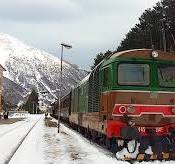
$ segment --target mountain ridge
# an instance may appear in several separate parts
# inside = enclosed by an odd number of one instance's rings
[[[39,98],[41,102],[51,102],[55,101],[58,97],[59,87],[60,65],[60,59],[46,52],[33,47],[27,45],[15,38],[7,34],[0,33],[0,64],[7,70],[4,74],[4,76],[25,89],[28,92],[33,89],[37,90],[39,94]],[[63,95],[69,91],[71,87],[72,87],[83,78],[87,75],[87,72],[81,70],[70,63],[63,61]],[[43,95],[43,91],[47,93]]]

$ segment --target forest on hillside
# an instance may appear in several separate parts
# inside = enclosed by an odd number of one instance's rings
[[[148,9],[143,13],[139,19],[139,23],[134,26],[126,35],[126,36],[120,44],[117,49],[117,51],[120,51],[128,49],[145,48],[153,48],[157,49],[171,52],[175,51],[175,0],[161,0],[163,1],[157,3],[153,8],[154,9]]]
[[[170,52],[174,52],[175,50],[175,0],[163,0],[159,2],[151,9],[148,9],[144,11],[144,12],[139,19],[139,21],[126,35],[116,50],[117,52],[120,51],[132,49],[148,48],[153,49],[161,50]],[[94,60],[94,62],[90,69],[92,69],[106,57],[113,53],[115,53],[108,50],[104,53],[101,52],[97,54]]]

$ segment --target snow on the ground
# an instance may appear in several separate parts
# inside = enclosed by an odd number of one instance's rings
[[[23,122],[24,124],[26,120],[22,121],[19,121],[13,124],[1,124],[0,127],[0,138],[4,135],[5,135],[11,131],[16,129],[17,127],[22,126]]]
[[[31,164],[32,159],[32,163],[43,164],[49,163],[62,164],[90,164],[88,163],[95,164],[104,164],[108,163],[112,164],[116,164],[116,162],[120,164],[124,164],[126,162],[119,162],[114,158],[104,153],[103,150],[100,150],[91,144],[85,139],[84,139],[78,134],[69,129],[63,125],[61,125],[60,133],[58,135],[57,130],[57,128],[46,127],[44,124],[44,121],[40,120],[38,124],[32,131],[24,142],[11,161],[10,164]]]
[[[47,163],[44,161],[44,157],[43,136],[44,133],[43,128],[43,119],[41,119],[29,134],[24,141],[20,147],[12,158],[9,164],[32,164],[30,163],[37,164],[42,164]],[[49,161],[48,163],[50,163]]]
[[[136,158],[138,153],[139,153],[138,149],[140,144],[137,144],[137,147],[135,152],[133,153],[129,153],[126,148],[122,149],[121,151],[116,153],[116,157],[119,159],[124,159],[124,157],[127,157]],[[131,141],[128,143],[131,148],[132,148],[130,152],[133,150],[133,147],[135,143],[134,139],[133,141]]]
[[[130,164],[125,161],[118,161],[115,157],[111,157],[110,153],[95,145],[86,139],[76,132],[72,130],[61,124],[60,132],[58,135],[56,127],[46,127],[44,123],[44,117],[40,120],[29,134],[15,154],[9,164],[32,164],[30,163],[37,164]],[[2,139],[0,136],[0,147],[3,149],[0,149],[0,164],[7,156],[7,149],[12,150],[12,142],[7,142],[9,138],[15,143],[16,138],[19,138],[19,131],[23,132],[25,127],[26,127],[30,124],[35,120],[35,121],[39,118],[30,118],[28,122],[23,122],[24,126],[20,127],[15,131],[11,132],[8,139]],[[152,162],[135,162],[135,164],[174,164],[174,161],[162,161],[164,162],[157,161]],[[2,146],[2,141],[9,144],[3,145]],[[18,122],[13,125],[17,126]],[[1,124],[0,127],[1,130]],[[23,127],[23,131],[22,128]]]
[[[58,135],[58,139],[61,141],[60,146],[63,150],[61,157],[57,161],[57,163],[72,164],[76,163],[79,164],[107,164],[105,163],[113,164],[117,164],[115,163],[121,164],[128,163],[126,162],[120,162],[116,160],[117,159],[111,157],[108,153],[101,149],[93,145],[88,141],[78,134],[69,129],[63,125],[61,127],[61,135]]]
[[[28,113],[11,113],[13,114],[9,114],[9,118],[28,118],[30,114]]]
[[[0,164],[4,164],[8,159],[19,143],[29,130],[34,124],[41,116],[34,116],[30,115],[26,120],[17,122],[13,124],[10,124],[0,125]]]

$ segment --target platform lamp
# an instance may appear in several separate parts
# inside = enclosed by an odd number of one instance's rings
[[[61,59],[60,74],[60,83],[59,87],[60,85],[59,91],[59,95],[58,99],[59,103],[58,116],[58,134],[60,131],[60,126],[61,112],[61,103],[62,89],[62,70],[63,66],[62,68],[63,56],[63,48],[70,49],[72,48],[72,46],[68,44],[63,43],[59,44],[61,45]]]

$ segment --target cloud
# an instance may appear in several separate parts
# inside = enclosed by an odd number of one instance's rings
[[[78,15],[79,7],[74,2],[73,4],[71,0],[57,0],[59,1],[51,0],[16,0],[10,1],[12,0],[8,0],[4,1],[0,1],[0,18],[1,20],[18,21],[22,21],[27,22],[25,21],[37,22],[48,21],[48,22],[52,21],[56,21],[68,19],[75,19]]]
[[[98,15],[108,15],[112,14],[127,15],[128,13],[133,14],[134,14],[138,7],[144,8],[143,7],[143,5],[151,6],[153,2],[157,1],[155,0],[107,0],[52,0],[6,0],[4,1],[0,1],[0,19],[2,20],[17,21],[22,21],[26,22],[29,21],[34,22],[38,22],[65,21],[74,21],[82,19],[86,19],[88,17],[92,17]]]
[[[93,61],[94,56],[98,53],[109,49],[111,50],[115,50],[126,33],[137,23],[139,18],[145,9],[153,6],[158,0],[7,0],[3,1],[0,1],[0,32],[3,32],[11,34],[29,44],[52,53],[59,56],[58,44],[61,42],[67,42],[72,44],[73,48],[69,51],[65,52],[65,59],[84,68],[88,68]]]

